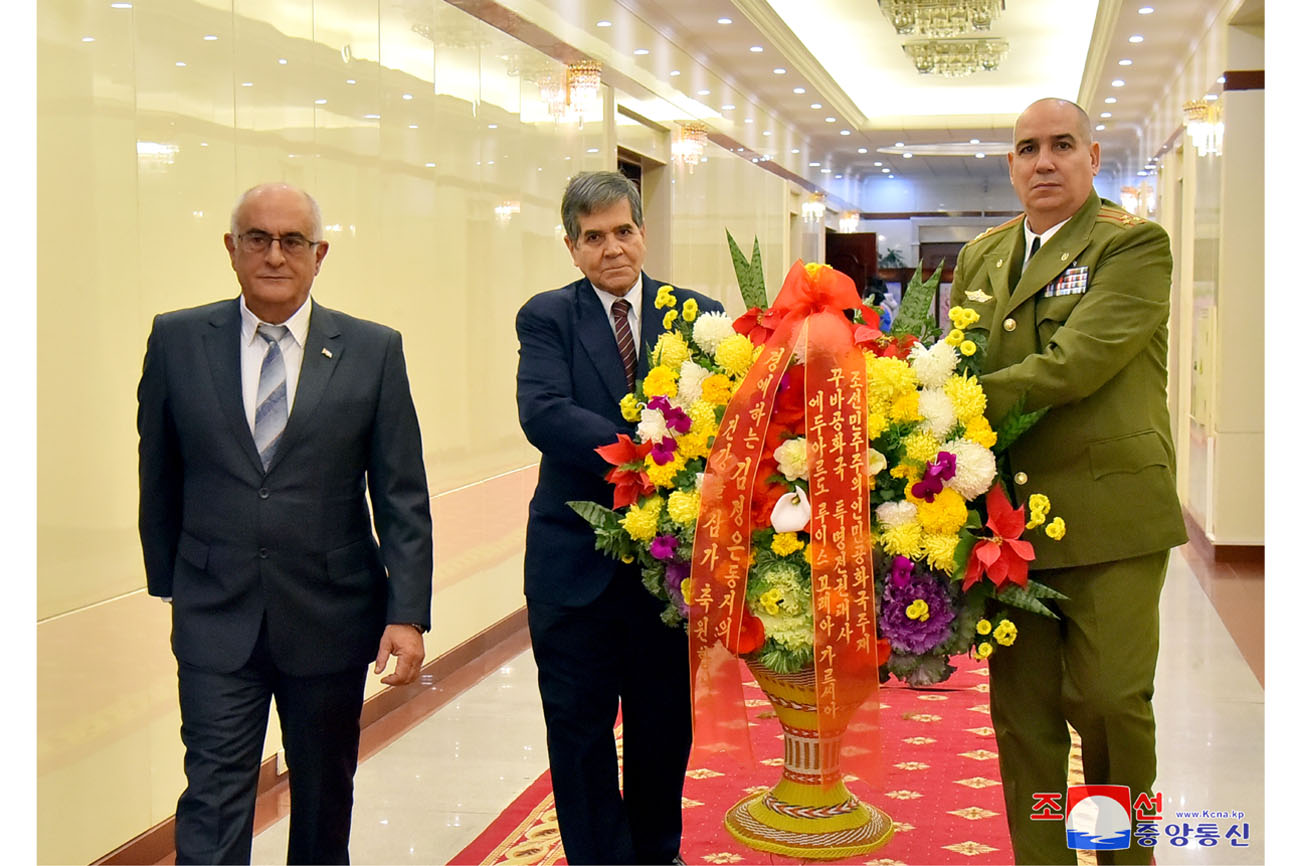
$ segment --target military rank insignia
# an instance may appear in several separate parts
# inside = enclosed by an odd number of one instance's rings
[[[1068,268],[1057,278],[1044,287],[1044,297],[1055,297],[1086,293],[1088,286],[1088,268],[1084,266]]]

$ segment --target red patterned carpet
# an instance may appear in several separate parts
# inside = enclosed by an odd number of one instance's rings
[[[958,672],[938,689],[914,690],[892,684],[881,688],[881,719],[885,732],[886,781],[882,793],[849,784],[861,798],[885,810],[896,823],[894,838],[874,854],[837,862],[871,864],[994,864],[1011,862],[1009,839],[1003,814],[996,748],[988,712],[986,664],[957,658]],[[804,862],[751,850],[735,841],[721,825],[724,812],[747,793],[775,784],[780,774],[782,748],[780,728],[756,685],[750,684],[754,745],[764,766],[761,772],[700,768],[689,771],[683,799],[685,826],[682,857],[690,864],[791,863]],[[454,864],[552,864],[565,862],[556,822],[548,772],[525,791],[472,843],[453,859]]]

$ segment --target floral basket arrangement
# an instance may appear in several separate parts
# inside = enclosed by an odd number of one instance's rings
[[[587,502],[569,503],[594,529],[597,549],[639,567],[647,589],[664,602],[664,622],[688,626],[697,752],[748,748],[736,657],[741,657],[771,700],[786,733],[783,778],[774,788],[748,796],[729,811],[724,823],[735,837],[760,850],[807,858],[837,858],[875,851],[892,837],[892,820],[845,789],[843,775],[873,776],[870,759],[879,754],[876,689],[891,674],[911,686],[933,686],[952,674],[951,657],[965,652],[982,659],[1016,641],[1012,608],[1053,616],[1041,600],[1061,595],[1027,577],[1034,546],[1021,535],[1041,526],[1050,538],[1065,532],[1044,496],[1029,499],[1030,515],[1011,505],[998,479],[998,454],[1038,418],[1018,411],[992,430],[977,373],[985,346],[964,334],[978,314],[955,306],[946,335],[927,317],[940,272],[923,282],[918,269],[889,334],[881,333],[877,312],[862,305],[851,279],[826,265],[794,263],[772,305],[767,304],[757,243],[749,260],[727,234],[747,311],[739,320],[678,303],[671,285],[660,288],[654,306],[664,311],[664,333],[653,348],[650,371],[621,402],[622,414],[637,430],[596,451],[611,465],[614,509]]]

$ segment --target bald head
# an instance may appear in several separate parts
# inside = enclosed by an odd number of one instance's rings
[[[232,208],[230,228],[231,234],[237,234],[241,231],[240,219],[241,213],[250,202],[269,195],[280,198],[287,194],[299,196],[311,211],[311,240],[319,240],[323,232],[323,222],[320,209],[316,201],[307,193],[301,189],[286,183],[265,183],[254,186],[243,193]]]
[[[1025,209],[1030,229],[1037,234],[1072,217],[1088,199],[1092,192],[1093,179],[1099,169],[1099,146],[1090,136],[1091,122],[1086,112],[1075,103],[1063,99],[1039,99],[1026,108],[1016,121],[1011,151],[1008,155],[1010,180]]]

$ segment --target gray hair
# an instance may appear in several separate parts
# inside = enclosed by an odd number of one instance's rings
[[[323,219],[319,205],[310,194],[301,189],[285,183],[263,183],[246,190],[237,200],[232,208],[230,220],[230,232],[233,236],[239,233],[238,217],[241,209],[249,197],[264,190],[277,187],[292,190],[303,196],[310,208],[312,219],[312,236],[309,240],[318,241],[322,239],[323,229]]]
[[[564,230],[570,240],[577,240],[580,230],[579,218],[606,209],[625,199],[629,202],[633,221],[638,228],[644,228],[641,198],[639,191],[629,178],[617,171],[580,172],[569,180],[563,196],[561,206],[561,214]]]

